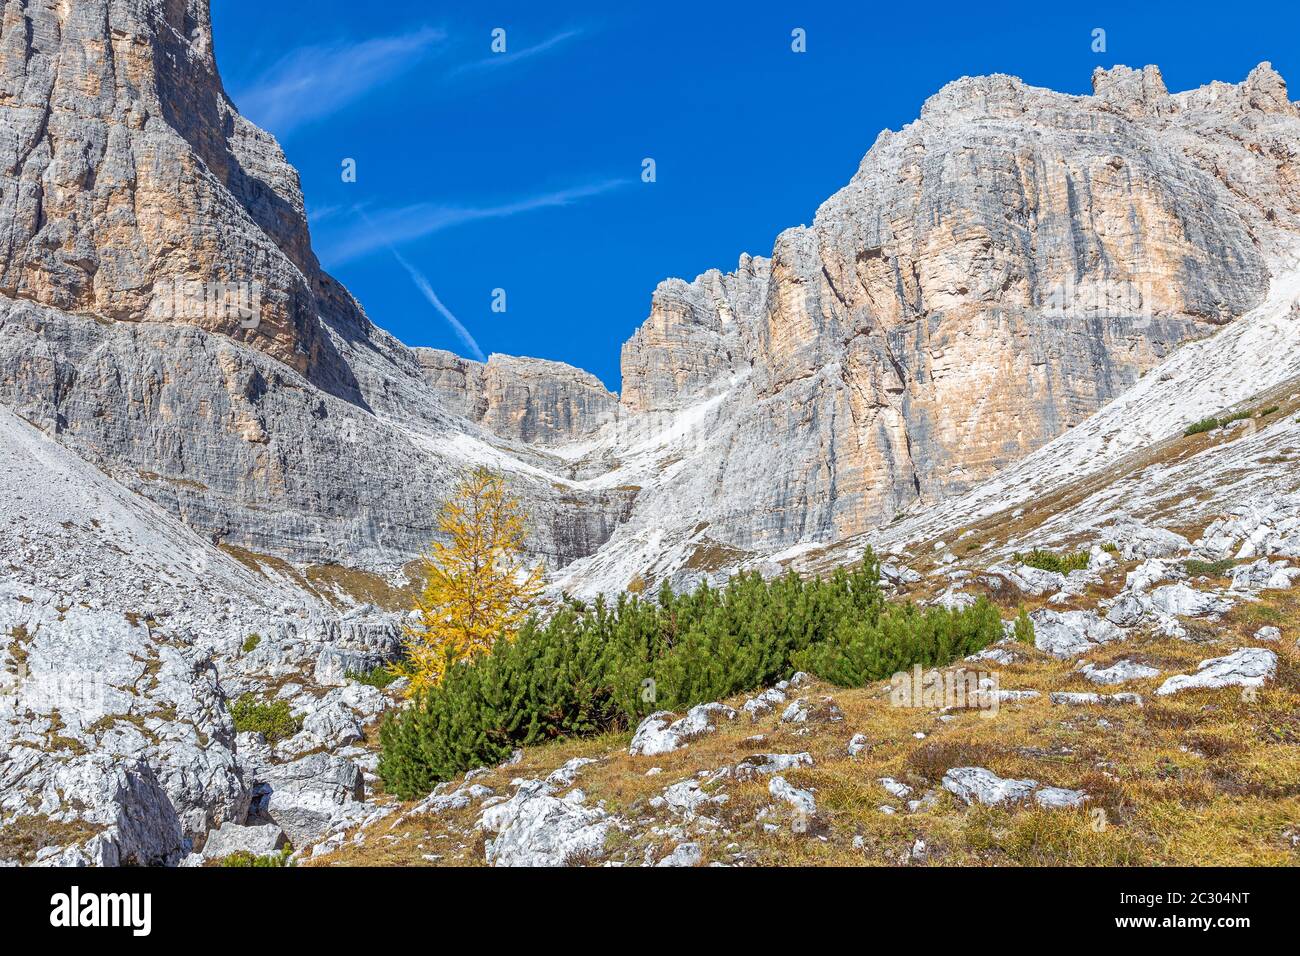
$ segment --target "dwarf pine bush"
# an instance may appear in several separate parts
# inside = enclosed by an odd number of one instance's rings
[[[1036,638],[1035,627],[1025,608],[1022,606],[1014,623],[1013,634],[1016,641],[1025,645],[1034,646]]]
[[[498,641],[490,652],[448,667],[440,683],[417,694],[406,708],[388,717],[381,728],[380,774],[387,790],[407,799],[426,794],[437,783],[469,768],[501,762],[514,747],[629,728],[655,710],[676,710],[770,685],[801,667],[837,684],[859,685],[917,664],[942,664],[980,649],[1002,635],[998,613],[984,601],[962,612],[887,604],[879,587],[879,565],[869,550],[858,568],[837,570],[827,578],[804,579],[792,573],[767,581],[756,573],[737,575],[722,589],[704,585],[692,593],[677,594],[665,585],[652,600],[625,593],[615,601],[569,602],[546,621],[530,617],[513,641]]]
[[[255,732],[263,734],[268,742],[273,743],[292,736],[301,729],[301,720],[292,715],[288,702],[283,700],[261,701],[253,693],[244,693],[231,708],[231,714],[236,732]]]
[[[1027,566],[1042,570],[1065,574],[1075,570],[1087,569],[1091,555],[1086,551],[1062,554],[1040,549],[1036,549],[1026,554],[1022,554],[1018,552],[1013,555],[1014,559]]]

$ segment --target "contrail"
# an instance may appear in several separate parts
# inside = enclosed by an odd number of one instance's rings
[[[485,362],[486,358],[478,343],[466,328],[448,308],[441,301],[424,275],[402,256],[390,242],[381,238],[382,242],[408,274],[429,303],[445,318],[463,344],[470,349],[476,359],[481,362]],[[356,211],[367,224],[373,234],[383,236],[376,228],[374,223],[362,208],[357,207]]]
[[[484,354],[477,342],[468,330],[442,302],[432,288],[426,277],[394,249],[390,247],[392,254],[408,273],[415,284],[424,296],[447,321],[463,344],[471,350],[475,358],[481,362],[487,361]]]

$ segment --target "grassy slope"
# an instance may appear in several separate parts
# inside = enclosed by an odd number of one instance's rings
[[[799,729],[779,722],[779,711],[752,723],[744,716],[674,753],[646,759],[627,755],[628,733],[526,750],[523,762],[476,780],[508,796],[511,778],[542,776],[576,755],[599,758],[577,776],[589,805],[599,801],[632,824],[630,833],[610,838],[606,860],[636,862],[668,853],[681,837],[654,833],[678,822],[667,809],[652,810],[647,802],[670,784],[731,764],[755,752],[811,752],[816,766],[784,774],[794,786],[815,788],[819,812],[809,832],[796,833],[780,813],[778,832],[767,832],[753,820],[758,809],[771,804],[765,778],[743,783],[727,780],[715,788],[730,799],[708,812],[722,828],[690,833],[704,849],[704,862],[744,862],[755,865],[892,865],[906,860],[916,839],[925,841],[927,865],[1179,864],[1192,865],[1297,865],[1300,859],[1300,780],[1300,660],[1294,646],[1300,592],[1266,592],[1261,603],[1241,605],[1211,629],[1200,624],[1191,641],[1139,637],[1096,651],[1086,659],[1103,666],[1130,656],[1160,666],[1161,678],[1101,689],[1075,673],[1077,661],[1058,661],[1029,648],[1024,663],[997,668],[1003,689],[1040,689],[1041,699],[1004,705],[995,718],[961,710],[944,722],[936,710],[891,707],[883,683],[855,690],[816,685],[799,690],[801,696],[833,695],[846,719]],[[484,839],[475,826],[478,808],[466,810],[379,823],[365,833],[363,842],[314,861],[316,865],[481,865]],[[1237,689],[1187,692],[1155,699],[1153,690],[1171,673],[1193,671],[1200,660],[1256,643],[1249,635],[1266,622],[1284,627],[1277,681],[1250,696]],[[965,808],[937,786],[947,768],[982,765],[1005,777],[1032,777],[1044,785],[1084,789],[1094,798],[1083,811]],[[1075,707],[1050,704],[1048,691],[1118,691],[1141,692],[1146,707]],[[912,814],[876,782],[886,775],[941,796],[933,809]],[[860,731],[870,744],[858,758],[848,758],[845,743]],[[900,811],[891,816],[878,810],[887,803]],[[645,776],[652,765],[664,772]],[[1106,812],[1102,826],[1094,809]]]

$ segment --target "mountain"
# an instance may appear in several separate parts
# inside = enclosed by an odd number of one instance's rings
[[[1104,612],[1143,558],[1294,558],[1294,471],[1300,235],[1300,112],[1266,62],[1241,81],[1169,94],[1157,68],[1097,70],[1091,96],[1060,95],[1003,75],[955,80],[925,102],[915,123],[880,135],[849,183],[763,256],[741,255],[736,270],[662,282],[622,355],[622,394],[566,364],[493,354],[485,363],[403,344],[377,326],[314,256],[299,181],[274,138],[242,118],[220,84],[207,0],[85,0],[5,6],[0,28],[0,519],[0,663],[10,690],[0,708],[0,861],[178,863],[268,828],[307,850],[394,812],[374,795],[373,725],[394,694],[356,679],[393,656],[437,508],[469,465],[503,471],[531,514],[529,549],[550,568],[550,597],[724,580],[735,569],[821,571],[854,561],[869,543],[890,556],[898,595],[959,605],[986,591],[1021,597],[1015,552],[1183,536],[1160,557],[1139,546],[1077,593],[1060,582],[1035,611]],[[245,693],[283,703],[297,723],[285,741],[236,730],[231,707]],[[1184,436],[1188,424],[1236,412],[1243,423]],[[1132,598],[1166,638],[1181,624]]]
[[[863,532],[912,506],[963,492],[1082,421],[1183,342],[1205,336],[1259,304],[1267,290],[1269,252],[1297,226],[1292,152],[1298,119],[1280,76],[1262,64],[1244,82],[1167,95],[1157,69],[1098,71],[1091,98],[1055,94],[1004,76],[957,80],[928,100],[915,124],[881,135],[850,183],[820,208],[811,225],[782,232],[770,258],[744,256],[735,272],[664,282],[653,294],[649,317],[623,349],[624,393],[613,397],[591,376],[555,363],[495,357],[485,365],[401,344],[377,327],[313,256],[298,178],[272,137],[241,118],[220,85],[206,3],[97,2],[11,11],[0,48],[3,216],[12,225],[0,250],[0,401],[215,542],[307,566],[341,565],[388,575],[416,556],[432,534],[432,514],[463,466],[479,461],[508,472],[531,508],[534,552],[555,568],[581,561],[562,580],[575,591],[614,590],[632,581],[710,571]],[[217,283],[257,296],[256,319],[191,293]]]

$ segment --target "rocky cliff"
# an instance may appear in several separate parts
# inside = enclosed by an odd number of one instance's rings
[[[919,121],[880,136],[849,184],[820,207],[811,225],[782,232],[769,259],[743,257],[736,272],[663,283],[654,295],[650,317],[624,349],[621,438],[634,431],[636,418],[657,418],[668,439],[657,468],[623,464],[621,483],[643,487],[631,518],[602,552],[573,566],[564,580],[570,588],[621,586],[633,573],[717,570],[744,552],[770,554],[880,528],[901,513],[968,490],[1079,423],[1125,390],[1181,343],[1208,335],[1265,300],[1271,258],[1295,236],[1300,208],[1295,169],[1300,123],[1279,74],[1263,63],[1244,81],[1170,95],[1156,68],[1097,70],[1093,96],[1070,96],[1028,86],[1012,76],[965,78],[951,83],[924,104]]]
[[[0,25],[0,206],[9,227],[0,250],[0,400],[134,491],[152,499],[213,541],[299,562],[391,569],[411,558],[432,533],[432,513],[465,464],[486,463],[510,473],[534,516],[533,548],[577,591],[623,587],[634,577],[702,573],[871,530],[912,507],[966,491],[1087,418],[1182,343],[1208,335],[1264,300],[1272,249],[1296,231],[1300,204],[1294,159],[1300,122],[1282,79],[1264,63],[1244,81],[1169,95],[1156,68],[1098,70],[1092,96],[1059,95],[1006,76],[959,79],[933,96],[904,130],[883,132],[848,185],[821,206],[811,224],[782,232],[769,257],[742,256],[737,270],[660,284],[648,318],[623,349],[624,390],[617,398],[586,373],[555,363],[495,356],[481,364],[431,349],[408,349],[378,328],[313,257],[297,177],[272,137],[238,116],[218,77],[206,1],[92,0],[80,4],[7,2]]]
[[[616,417],[619,397],[609,392],[596,376],[563,363],[493,354],[486,363],[475,362],[436,348],[415,348],[415,354],[425,381],[432,387],[440,403],[450,411],[501,436],[536,445],[549,446],[580,440]]]

